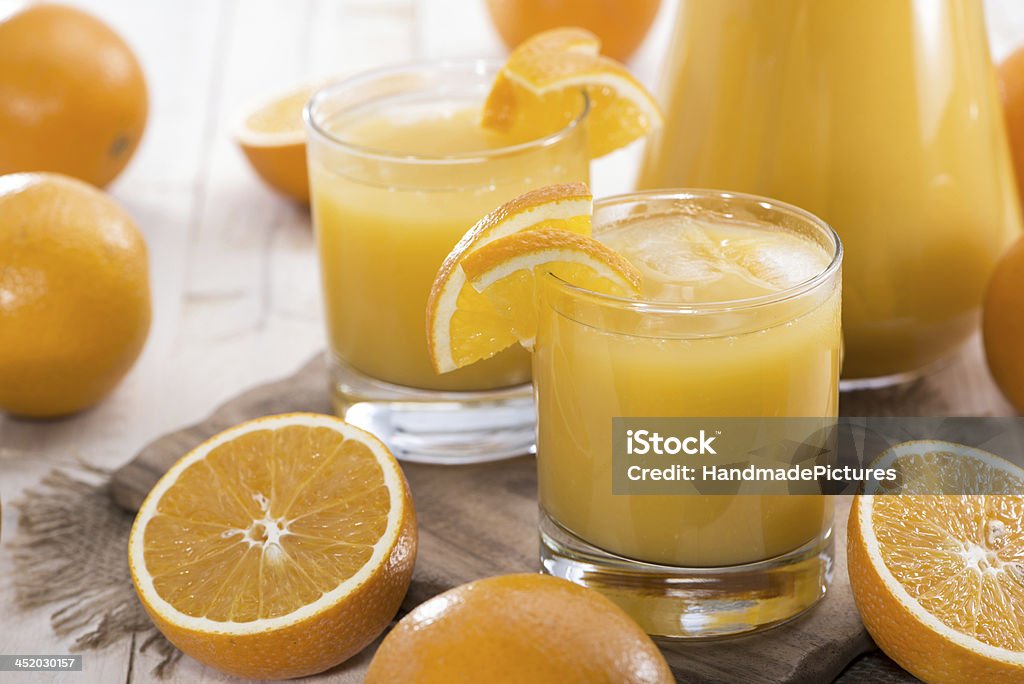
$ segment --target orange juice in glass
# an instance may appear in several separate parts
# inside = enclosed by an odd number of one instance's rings
[[[983,288],[996,259],[1020,230],[1020,218],[980,0],[715,0],[683,0],[678,8],[672,44],[664,60],[661,93],[667,119],[658,140],[649,147],[639,187],[719,187],[771,196],[807,209],[835,226],[846,247],[843,323],[846,346],[844,386],[870,386],[907,380],[957,348],[975,329]]]
[[[830,576],[832,507],[828,497],[808,495],[612,494],[612,418],[655,417],[833,418],[837,415],[840,356],[840,272],[843,253],[835,233],[824,223],[796,207],[757,197],[708,191],[654,191],[595,201],[594,236],[630,260],[644,276],[640,299],[618,298],[582,290],[549,275],[541,280],[540,321],[534,359],[534,380],[538,403],[538,472],[541,513],[541,553],[544,570],[599,589],[625,608],[650,634],[680,638],[754,631],[784,621],[805,610],[824,594]]]
[[[532,444],[533,412],[529,354],[518,348],[467,368],[441,375],[434,371],[427,352],[425,306],[438,267],[461,236],[492,208],[537,186],[588,179],[589,165],[583,119],[588,105],[581,93],[578,114],[567,126],[536,139],[520,140],[479,126],[481,107],[500,65],[493,62],[470,61],[428,63],[377,70],[319,90],[307,106],[311,202],[321,267],[334,404],[339,415],[380,435],[402,459],[435,462],[469,462],[523,454]]]

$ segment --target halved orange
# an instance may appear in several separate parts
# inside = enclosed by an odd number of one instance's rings
[[[515,343],[516,339],[502,317],[488,300],[467,284],[461,265],[465,257],[496,239],[519,232],[548,228],[557,228],[582,234],[589,234],[592,199],[589,188],[583,182],[548,186],[521,195],[492,211],[467,232],[444,261],[436,277],[428,299],[426,316],[428,349],[435,371],[445,373],[489,357]]]
[[[581,112],[581,91],[586,93],[590,109],[586,121],[591,158],[601,157],[640,138],[661,125],[663,117],[656,101],[646,88],[620,63],[589,51],[589,46],[598,44],[595,36],[592,43],[573,37],[585,32],[581,29],[555,29],[530,39],[512,53],[499,73],[484,105],[482,125],[526,139],[541,137],[560,127],[567,125]],[[583,49],[565,49],[566,45],[587,46]]]
[[[305,203],[309,202],[308,173],[306,163],[306,140],[301,111],[316,89],[317,85],[306,85],[297,89],[278,95],[255,107],[245,115],[235,130],[235,140],[255,171],[269,186],[291,198]]]
[[[949,442],[915,441],[896,445],[871,465],[877,469],[896,465],[903,478],[897,494],[857,495],[851,509],[848,532],[848,569],[854,597],[866,628],[882,650],[913,675],[933,683],[983,682],[996,684],[1024,681],[1024,496],[994,492],[1024,491],[1024,470],[983,450]],[[921,492],[949,491],[953,484],[968,495],[942,495]]]
[[[575,286],[595,292],[621,296],[635,296],[639,294],[642,276],[628,260],[607,246],[591,237],[557,229],[543,229],[506,236],[493,241],[467,256],[461,264],[467,279],[474,289],[488,298],[502,316],[505,328],[510,329],[522,346],[533,349],[539,319],[536,293],[538,277],[549,274]]]
[[[361,650],[383,631],[400,606],[411,578],[417,547],[415,512],[403,473],[386,446],[372,435],[331,416],[298,413],[273,416],[245,422],[206,441],[177,462],[159,481],[140,508],[129,538],[129,565],[138,596],[159,630],[180,650],[219,671],[247,678],[276,679],[308,675],[333,667]]]

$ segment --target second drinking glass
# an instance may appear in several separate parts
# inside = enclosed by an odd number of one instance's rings
[[[529,354],[517,347],[481,363],[443,375],[436,374],[428,357],[424,310],[436,271],[459,238],[491,209],[528,190],[548,184],[588,180],[589,164],[583,121],[588,105],[581,91],[578,114],[567,126],[535,140],[517,140],[479,126],[481,108],[500,65],[482,61],[424,63],[378,70],[319,90],[306,108],[312,210],[319,251],[329,342],[329,361],[335,411],[344,418],[381,436],[401,459],[459,464],[527,453],[534,440]]]
[[[594,207],[594,236],[626,257],[644,276],[640,299],[620,298],[583,290],[548,274],[540,280],[539,324],[534,359],[534,380],[538,401],[537,459],[541,513],[541,555],[544,571],[597,589],[616,601],[651,634],[676,638],[717,636],[758,630],[792,618],[814,604],[825,593],[832,567],[832,500],[820,495],[614,493],[613,420],[676,417],[707,421],[727,417],[747,419],[757,427],[785,418],[816,419],[826,423],[837,415],[840,356],[840,271],[843,251],[832,228],[802,210],[766,198],[710,191],[654,191],[599,200]]]

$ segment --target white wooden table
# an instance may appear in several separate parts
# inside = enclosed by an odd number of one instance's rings
[[[482,0],[149,0],[70,0],[89,8],[113,25],[136,49],[147,74],[151,101],[150,122],[138,155],[110,191],[136,219],[149,244],[155,321],[143,356],[118,390],[99,407],[64,421],[28,422],[0,416],[0,500],[9,504],[53,467],[74,466],[80,459],[107,467],[118,467],[155,436],[200,420],[218,404],[247,387],[294,370],[323,345],[318,276],[308,212],[270,193],[253,175],[230,139],[231,126],[246,104],[313,78],[349,73],[390,62],[437,56],[500,56],[503,50],[485,17]],[[15,611],[11,586],[12,562],[0,545],[0,654],[66,654],[69,644],[53,636],[46,609],[28,615]],[[104,650],[85,653],[85,672],[56,675],[0,675],[0,681],[148,682],[157,656],[139,652],[137,643],[125,641]],[[1024,39],[1024,0],[987,0],[995,54],[1001,56]],[[599,162],[594,171],[595,194],[608,194],[630,188],[638,150],[631,148]],[[667,0],[653,32],[631,66],[650,83],[666,37],[673,0]],[[228,679],[185,658],[174,672],[174,681],[219,681]],[[16,511],[4,508],[4,542],[16,528]]]

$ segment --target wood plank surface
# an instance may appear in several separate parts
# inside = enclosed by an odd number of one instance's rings
[[[538,571],[536,480],[535,461],[531,456],[502,461],[468,466],[436,466],[406,463],[402,465],[410,484],[419,523],[420,546],[413,580],[400,615],[442,591],[477,578],[513,572]],[[845,497],[837,507],[835,580],[826,598],[805,617],[761,635],[702,644],[662,644],[663,650],[679,681],[756,681],[812,684],[833,679],[852,660],[872,647],[857,617],[845,569],[845,519],[850,502]],[[250,390],[217,410],[207,421],[157,440],[112,476],[111,492],[119,504],[134,511],[162,473],[194,445],[236,422],[272,413],[329,410],[325,384],[326,368],[320,356],[290,378]],[[362,657],[329,674],[342,676],[341,681],[360,681],[373,646]]]
[[[504,573],[538,570],[536,483],[534,459],[526,457],[470,466],[437,466],[403,463],[414,498],[420,528],[420,549],[413,581],[403,606],[403,613],[436,594],[470,580]],[[813,684],[836,679],[853,660],[874,648],[860,622],[850,591],[845,561],[845,525],[850,500],[843,496],[837,506],[835,530],[836,554],[834,580],[827,597],[808,614],[795,621],[759,635],[699,644],[662,643],[662,648],[679,681],[739,681]],[[111,492],[119,505],[134,511],[162,473],[193,446],[232,424],[263,415],[294,411],[329,411],[325,364],[319,355],[293,376],[248,391],[219,408],[204,422],[156,440],[112,476]],[[976,339],[942,368],[912,385],[886,390],[843,394],[841,404],[844,415],[1009,415],[1009,408],[994,390],[985,369]],[[359,682],[370,653],[329,674]],[[873,661],[861,661],[849,677],[871,670]]]

